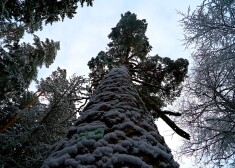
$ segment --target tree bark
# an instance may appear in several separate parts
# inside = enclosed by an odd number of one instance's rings
[[[43,168],[84,167],[95,168],[103,168],[122,167],[135,168],[139,167],[144,168],[158,168],[162,167],[167,168],[175,168],[179,167],[178,163],[174,161],[171,151],[166,144],[163,137],[159,133],[157,127],[154,123],[154,119],[147,110],[132,82],[131,78],[127,69],[123,66],[110,71],[102,81],[93,94],[89,102],[79,117],[76,123],[69,131],[66,137],[60,141],[58,145],[54,151],[44,163],[42,167]]]

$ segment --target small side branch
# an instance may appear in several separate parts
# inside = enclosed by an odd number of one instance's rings
[[[186,132],[177,126],[174,122],[175,121],[172,121],[169,117],[164,114],[160,114],[160,116],[173,130],[179,135],[184,138],[188,140],[190,140],[190,135]]]
[[[190,135],[186,132],[177,126],[174,121],[173,121],[165,114],[177,116],[181,116],[181,114],[179,113],[177,113],[165,110],[165,111],[160,110],[155,103],[151,98],[149,98],[142,93],[140,91],[139,94],[142,98],[145,104],[151,108],[157,115],[157,117],[163,118],[161,119],[168,124],[178,135],[188,140],[190,140]]]

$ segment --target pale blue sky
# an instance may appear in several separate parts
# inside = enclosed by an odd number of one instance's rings
[[[64,22],[60,22],[44,27],[43,31],[36,33],[42,40],[47,37],[47,38],[60,41],[61,49],[58,54],[54,63],[49,69],[45,68],[41,69],[39,73],[39,77],[46,77],[59,66],[62,68],[66,68],[70,74],[76,73],[80,75],[87,74],[89,71],[87,64],[91,57],[95,57],[100,50],[105,50],[106,47],[109,40],[107,36],[110,32],[112,27],[115,27],[117,23],[120,19],[120,15],[128,11],[135,13],[139,19],[146,19],[148,24],[147,34],[150,44],[153,46],[151,54],[157,54],[175,59],[180,57],[189,58],[190,55],[188,51],[184,49],[183,42],[179,40],[183,38],[182,29],[179,24],[181,16],[177,14],[176,10],[183,11],[187,11],[188,6],[195,6],[195,0],[175,0],[170,3],[169,1],[157,0],[111,0],[95,0],[93,7],[85,7],[77,9],[77,13],[73,19],[65,19]]]
[[[49,68],[43,68],[39,71],[38,78],[44,78],[50,75],[52,71],[56,70],[58,66],[66,69],[70,76],[75,73],[78,75],[87,75],[89,71],[87,63],[91,58],[96,56],[98,52],[105,49],[109,40],[107,36],[110,32],[112,27],[115,27],[117,23],[120,19],[120,15],[128,11],[135,13],[139,19],[146,19],[147,23],[148,23],[147,36],[152,47],[151,55],[159,54],[161,56],[176,59],[181,57],[189,59],[190,55],[189,51],[184,49],[183,42],[179,40],[184,38],[182,28],[178,21],[182,18],[175,10],[186,12],[190,4],[192,9],[202,1],[196,0],[175,0],[171,1],[157,0],[95,0],[93,6],[94,7],[88,7],[78,8],[76,16],[72,19],[65,19],[64,22],[60,22],[44,27],[43,31],[36,33],[43,41],[46,38],[52,39],[56,41],[60,41],[61,49],[58,54],[54,63]],[[168,126],[161,122],[158,122],[158,126],[161,133],[165,138],[167,143],[172,150],[176,150],[177,147],[182,139],[176,135],[173,136],[173,140],[169,135],[170,133],[166,131]],[[188,159],[183,158],[183,161],[179,161],[181,168],[194,168]]]

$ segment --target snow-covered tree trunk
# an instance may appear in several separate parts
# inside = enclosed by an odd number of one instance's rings
[[[67,135],[59,144],[54,151],[44,163],[42,168],[85,167],[94,168],[99,167],[103,168],[122,167],[161,168],[159,167],[170,168],[180,167],[174,160],[170,150],[165,143],[164,138],[160,135],[152,117],[149,112],[148,112],[132,82],[126,67],[122,66],[112,70],[107,74],[94,93],[89,102],[80,116],[74,127],[71,127]]]

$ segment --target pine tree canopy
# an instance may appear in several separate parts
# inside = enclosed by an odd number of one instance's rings
[[[43,65],[47,67],[53,63],[56,55],[59,48],[59,42],[55,42],[52,40],[46,39],[45,42],[39,40],[38,36],[34,36],[34,44],[32,45],[28,43],[24,43],[20,44],[17,42],[15,42],[11,45],[7,45],[6,47],[9,52],[6,51],[2,48],[0,48],[0,55],[1,53],[0,62],[0,91],[1,93],[0,100],[5,99],[7,95],[5,94],[13,94],[11,93],[17,94],[27,88],[28,88],[32,80],[36,79],[37,75],[37,68]]]
[[[88,6],[92,6],[92,0],[52,0],[2,0],[0,3],[0,57],[0,101],[7,98],[10,95],[21,93],[23,90],[27,89],[32,80],[35,80],[37,76],[37,68],[44,65],[47,67],[52,64],[60,47],[59,42],[55,42],[52,40],[47,39],[43,42],[39,37],[33,34],[38,30],[42,30],[43,24],[51,24],[55,22],[62,21],[66,18],[72,18],[76,12],[79,3],[82,7],[86,2]],[[30,34],[34,36],[34,44],[26,43],[20,43],[20,41],[26,33]]]
[[[92,6],[92,0],[34,0],[2,0],[0,3],[1,10],[0,21],[0,38],[5,38],[9,40],[22,38],[24,32],[31,33],[42,29],[42,25],[55,22],[62,21],[67,17],[71,19],[76,13],[76,9],[78,8],[78,3],[82,5],[86,2],[88,6]]]
[[[188,62],[186,59],[180,58],[174,61],[167,57],[161,57],[157,55],[153,56],[148,55],[152,47],[149,43],[145,34],[147,29],[147,25],[146,20],[138,20],[136,14],[127,11],[123,16],[122,14],[120,20],[108,36],[112,40],[108,45],[107,51],[100,51],[96,57],[91,59],[88,63],[91,73],[88,75],[91,77],[93,90],[99,83],[110,69],[124,65],[127,67],[138,91],[146,105],[152,113],[154,118],[160,117],[164,114],[161,108],[174,101],[176,97],[180,96],[182,87],[182,83],[186,77],[188,66]],[[175,124],[171,126],[175,130],[180,129]],[[167,116],[166,120],[170,120]],[[189,135],[185,138],[188,139]]]

